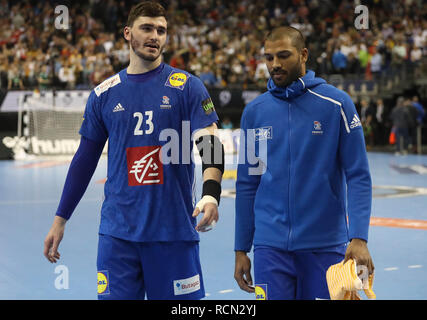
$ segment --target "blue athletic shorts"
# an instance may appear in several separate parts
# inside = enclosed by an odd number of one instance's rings
[[[199,242],[184,241],[180,242],[132,242],[105,235],[99,234],[97,265],[98,275],[98,300],[134,300],[146,298],[152,300],[199,300],[205,296],[204,287],[199,256]]]
[[[337,247],[338,250],[331,252],[290,252],[271,247],[257,246],[254,250],[254,266],[255,292],[257,300],[303,300],[330,299],[329,293],[326,280],[326,271],[332,265],[341,262],[344,258],[346,246]]]

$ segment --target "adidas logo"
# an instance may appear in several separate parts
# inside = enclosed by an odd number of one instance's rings
[[[125,111],[125,110],[121,104],[119,103],[118,103],[113,110],[113,112]]]
[[[360,120],[356,114],[355,113],[352,122],[351,120],[350,127],[352,129],[362,125]]]

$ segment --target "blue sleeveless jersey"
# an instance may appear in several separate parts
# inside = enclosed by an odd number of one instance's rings
[[[196,219],[191,217],[194,207],[194,162],[191,156],[193,143],[190,136],[195,130],[207,127],[218,120],[209,94],[200,79],[188,73],[162,63],[158,68],[140,75],[128,75],[125,69],[102,83],[91,92],[86,107],[80,133],[89,139],[101,142],[108,142],[108,169],[105,187],[105,198],[102,206],[100,228],[98,232],[127,240],[141,242],[154,241],[199,241],[199,236],[195,229]]]

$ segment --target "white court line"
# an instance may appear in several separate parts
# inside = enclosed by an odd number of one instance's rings
[[[397,267],[387,267],[389,268],[384,268],[384,271],[394,271],[400,269]],[[424,266],[422,265],[409,265],[408,268],[412,269],[421,268]]]
[[[232,289],[225,289],[227,290],[223,290],[219,291],[219,293],[224,294],[225,293],[229,293],[235,291]]]
[[[397,267],[387,267],[389,268],[384,268],[384,271],[394,271],[400,269]]]

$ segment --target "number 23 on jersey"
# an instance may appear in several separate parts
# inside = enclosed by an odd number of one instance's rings
[[[154,130],[154,125],[152,121],[153,117],[153,111],[145,111],[145,113],[139,112],[135,112],[133,115],[134,118],[137,118],[137,122],[134,131],[134,135],[136,135],[151,134]]]

